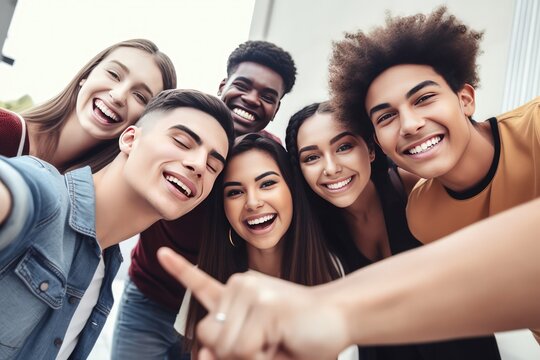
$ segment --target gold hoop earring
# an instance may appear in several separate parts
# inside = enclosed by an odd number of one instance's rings
[[[230,243],[233,247],[237,247],[236,246],[232,239],[232,229],[230,227],[228,234],[228,238]]]

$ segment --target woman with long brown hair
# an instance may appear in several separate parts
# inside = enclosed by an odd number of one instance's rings
[[[312,286],[325,283],[344,275],[339,261],[326,247],[317,223],[314,221],[303,191],[292,171],[285,149],[274,141],[260,134],[249,134],[240,138],[231,151],[222,179],[215,187],[214,199],[208,220],[211,225],[203,238],[198,265],[201,269],[223,282],[227,281],[233,274],[253,270],[300,284]],[[205,315],[205,311],[197,301],[191,301],[187,315],[186,338],[194,338],[194,326]],[[185,319],[182,319],[182,310],[187,305],[184,301],[176,327],[183,333]],[[354,348],[339,357],[356,358],[356,349]]]
[[[353,123],[338,120],[331,102],[309,104],[291,117],[287,129],[286,142],[294,171],[301,174],[303,186],[307,189],[309,202],[321,224],[330,249],[342,260],[346,271],[350,272],[421,245],[410,232],[405,215],[408,193],[418,178],[392,164],[374,142],[371,133]],[[362,358],[377,359],[421,360],[485,359],[499,360],[500,356],[494,336],[414,345],[382,346],[360,349]]]
[[[21,114],[25,122],[30,154],[50,162],[61,171],[90,164],[94,172],[106,165],[118,152],[117,138],[121,132],[139,118],[148,102],[162,90],[176,88],[176,74],[174,66],[168,56],[161,52],[153,42],[143,39],[135,39],[120,42],[106,48],[91,59],[75,76],[61,92],[49,100]],[[9,136],[7,129],[5,132],[3,123],[0,137]]]

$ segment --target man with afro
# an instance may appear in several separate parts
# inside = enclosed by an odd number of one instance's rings
[[[514,110],[479,123],[472,119],[475,108],[475,88],[479,83],[476,60],[483,34],[472,29],[440,7],[430,14],[388,18],[386,26],[377,28],[369,33],[360,32],[347,34],[344,40],[335,43],[330,68],[330,84],[334,103],[341,119],[353,122],[365,132],[372,135],[385,153],[400,167],[423,178],[416,186],[410,196],[407,209],[407,219],[412,232],[422,243],[429,243],[486,218],[534,199],[540,196],[540,97]]]

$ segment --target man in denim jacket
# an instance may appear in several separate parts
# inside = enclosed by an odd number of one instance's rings
[[[122,260],[117,243],[140,232],[159,219],[175,219],[187,213],[207,197],[223,166],[233,139],[233,127],[229,109],[218,99],[196,91],[170,90],[163,92],[152,101],[137,124],[126,129],[119,138],[120,153],[107,167],[92,175],[88,167],[61,175],[51,165],[32,157],[0,158],[0,359],[56,359],[83,359],[88,356],[104,324],[113,302],[111,283]]]

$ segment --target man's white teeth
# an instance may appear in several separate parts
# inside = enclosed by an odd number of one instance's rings
[[[167,175],[166,178],[166,180],[179,186],[185,193],[188,197],[191,196],[191,191],[188,186],[187,186],[180,181],[180,180],[173,176],[169,175]]]
[[[335,183],[330,184],[326,184],[327,187],[332,190],[336,190],[341,188],[345,186],[351,182],[352,181],[352,177],[349,177],[348,179]]]
[[[414,154],[418,154],[424,152],[429,149],[436,144],[440,142],[441,138],[440,136],[436,136],[419,145],[415,147],[408,150],[408,153],[414,155]]]
[[[113,121],[118,122],[120,121],[120,119],[118,115],[110,109],[107,106],[102,100],[97,99],[95,102],[96,107],[100,109],[103,113],[113,120]]]
[[[275,214],[271,214],[271,215],[262,216],[262,217],[254,219],[249,220],[246,222],[250,225],[255,225],[263,223],[273,219],[276,215]]]
[[[234,108],[233,111],[234,113],[247,120],[251,121],[255,120],[255,117],[251,114],[244,110],[239,108]]]

